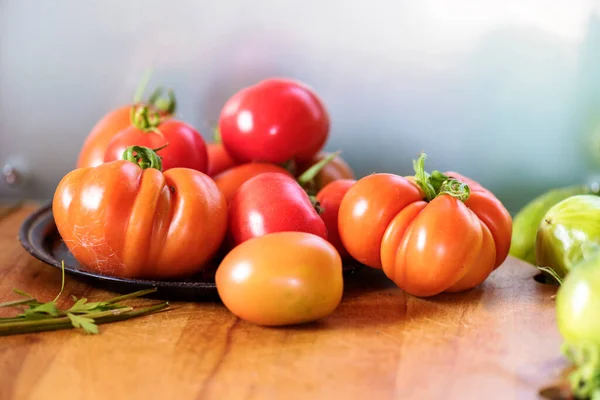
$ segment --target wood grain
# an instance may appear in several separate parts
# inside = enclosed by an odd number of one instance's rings
[[[395,287],[380,271],[366,270],[348,279],[344,300],[335,313],[317,323],[291,328],[262,328],[237,319],[219,303],[178,303],[169,311],[133,320],[100,326],[101,335],[89,336],[73,330],[5,337],[0,337],[0,399],[366,399],[536,399],[539,388],[553,381],[566,365],[559,352],[560,338],[556,328],[553,305],[556,288],[534,282],[534,268],[511,258],[478,289],[463,294],[443,295],[430,299],[418,299],[407,295]],[[50,301],[60,288],[60,273],[33,258],[20,247],[16,234],[23,220],[36,206],[29,205],[0,219],[0,302],[13,299],[12,288],[19,288]],[[97,300],[111,295],[68,276],[64,299],[68,300],[71,294]]]

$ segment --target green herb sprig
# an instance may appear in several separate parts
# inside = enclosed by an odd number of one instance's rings
[[[98,324],[114,322],[129,319],[150,314],[167,308],[169,303],[165,302],[137,309],[119,303],[155,292],[156,288],[147,289],[109,299],[105,301],[95,302],[90,302],[85,298],[79,298],[72,296],[74,302],[68,309],[58,309],[57,302],[64,290],[65,278],[64,260],[61,265],[62,275],[62,282],[60,292],[52,301],[43,303],[32,296],[15,288],[13,292],[25,298],[1,303],[0,308],[10,307],[18,309],[22,312],[14,317],[0,318],[0,336],[64,329],[80,329],[89,334],[99,334]]]

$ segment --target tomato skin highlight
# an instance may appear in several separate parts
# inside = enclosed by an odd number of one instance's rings
[[[600,348],[600,320],[597,315],[600,308],[600,264],[597,254],[581,262],[568,272],[557,292],[556,299],[556,322],[559,330],[566,343],[576,347],[590,345]]]
[[[280,326],[302,324],[321,319],[332,313],[341,302],[343,291],[342,261],[334,247],[321,237],[309,233],[299,232],[279,232],[251,239],[238,246],[226,255],[217,269],[215,279],[218,292],[223,304],[237,317],[255,324],[266,326]]]
[[[227,152],[221,143],[207,143],[208,169],[207,175],[214,177],[219,174],[237,165],[237,164],[231,157]]]
[[[389,223],[403,208],[412,203],[423,199],[421,192],[414,184],[407,179],[393,174],[380,173],[367,176],[358,181],[345,195],[340,205],[338,227],[341,240],[347,250],[354,259],[368,266],[380,269],[382,268],[380,250],[382,239]]]
[[[397,252],[394,264],[383,264],[383,272],[401,288],[412,295],[424,297],[437,295],[452,286],[465,276],[476,260],[481,248],[482,238],[481,225],[475,214],[471,211],[459,200],[448,195],[442,195],[432,200],[415,218],[406,229],[399,247],[395,248],[382,243],[381,252]]]
[[[476,287],[483,283],[495,268],[496,254],[496,248],[494,239],[489,229],[482,221],[481,223],[482,235],[482,241],[481,248],[477,257],[469,269],[466,275],[456,283],[446,290],[446,292],[459,292],[471,289]]]
[[[175,168],[164,172],[151,168],[143,170],[132,161],[118,160],[90,168],[76,169],[63,177],[54,194],[52,207],[57,228],[66,245],[85,270],[107,275],[126,278],[170,279],[187,277],[200,271],[205,267],[219,248],[226,234],[227,212],[225,198],[208,175],[191,169]]]
[[[285,169],[274,164],[254,162],[252,163],[246,163],[229,169],[217,175],[213,178],[215,182],[224,195],[229,204],[240,186],[245,182],[254,177],[264,173],[280,173],[292,177],[291,173]]]
[[[427,205],[427,201],[416,201],[403,208],[392,220],[385,231],[380,247],[381,263],[382,265],[393,266],[396,264],[396,259],[399,252],[397,251],[401,246],[407,230],[419,213],[423,211]],[[394,271],[392,270],[385,274],[393,280]]]
[[[281,173],[263,173],[248,180],[239,187],[229,204],[229,235],[234,247],[252,238],[266,235],[270,233],[286,231],[295,231],[311,233],[321,237],[326,240],[327,236],[326,226],[312,204],[309,197],[299,184],[292,178]]]
[[[94,167],[104,163],[104,158],[107,146],[111,139],[118,133],[131,125],[130,113],[132,105],[126,105],[113,110],[102,117],[94,126],[86,138],[78,156],[76,167],[81,168]]]
[[[163,172],[173,168],[187,168],[206,173],[208,166],[208,156],[205,142],[200,133],[188,124],[173,119],[169,119],[159,124],[157,128],[161,134],[151,131],[145,132],[132,125],[115,135],[108,144],[105,155],[104,160],[106,162],[122,159],[123,153],[128,146],[137,145],[156,149],[163,146],[168,145],[159,151],[163,164]]]
[[[259,161],[280,164],[290,160],[309,161],[325,144],[329,135],[330,119],[324,105],[313,89],[301,82],[284,78],[269,78],[242,89],[233,95],[224,105],[219,120],[219,129],[222,142],[229,154],[239,162]]]
[[[344,247],[339,235],[338,226],[339,207],[344,196],[356,181],[352,179],[341,179],[328,183],[316,196],[316,198],[324,210],[321,216],[326,225],[328,242],[332,243],[343,259],[350,258],[350,255]]]
[[[509,253],[512,239],[512,218],[509,213],[499,200],[488,191],[484,189],[474,189],[465,203],[476,214],[489,230],[494,239],[496,256],[494,264],[494,269],[498,268],[506,259]]]

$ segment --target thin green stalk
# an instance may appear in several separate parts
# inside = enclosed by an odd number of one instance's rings
[[[302,187],[314,180],[315,178],[323,168],[337,157],[342,151],[336,151],[321,160],[313,165],[300,176],[297,181]]]
[[[113,304],[126,300],[139,297],[156,292],[158,288],[149,288],[151,289],[146,289],[134,292],[129,294],[123,295],[110,299],[103,303],[109,304]]]
[[[0,303],[0,308],[11,307],[27,304],[38,301],[30,297],[30,299],[25,299],[10,301],[2,303]]]
[[[59,317],[56,318],[36,320],[28,320],[16,322],[0,324],[0,334],[11,331],[11,329],[15,329],[40,326],[48,326],[59,325],[66,322],[71,323],[70,317]],[[99,319],[103,317],[121,314],[133,310],[132,306],[127,308],[119,309],[87,314],[85,316],[86,318],[95,319]]]

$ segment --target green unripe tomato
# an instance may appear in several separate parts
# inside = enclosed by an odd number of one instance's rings
[[[600,346],[600,254],[597,255],[579,264],[567,275],[557,293],[556,300],[556,311],[558,328],[565,341],[573,345],[591,345]]]
[[[538,228],[536,239],[536,264],[541,267],[551,267],[562,279],[576,265],[598,249],[600,245],[600,197],[593,195],[576,195],[561,201],[548,210]]]

